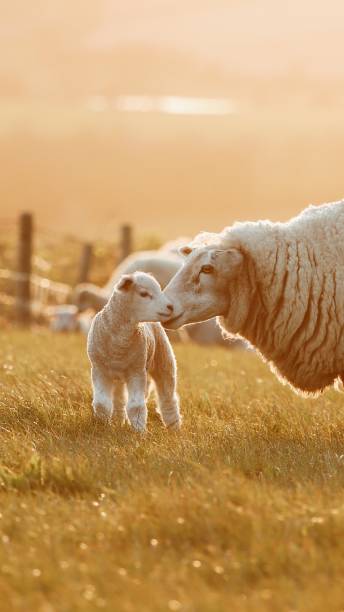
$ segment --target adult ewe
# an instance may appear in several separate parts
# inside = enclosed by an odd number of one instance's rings
[[[344,201],[316,207],[312,206],[286,223],[272,223],[268,221],[237,223],[218,234],[204,234],[199,236],[191,246],[183,249],[187,262],[165,290],[165,295],[174,307],[174,316],[166,324],[167,328],[174,329],[191,322],[204,320],[217,315],[222,328],[231,334],[237,334],[248,340],[261,354],[278,376],[303,394],[317,394],[336,381],[344,382]]]

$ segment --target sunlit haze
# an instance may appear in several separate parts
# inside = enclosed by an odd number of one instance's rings
[[[116,0],[23,3],[15,0],[1,7],[0,107],[1,217],[8,219],[23,209],[32,210],[43,225],[86,236],[110,239],[120,223],[131,222],[139,232],[168,238],[195,233],[201,229],[218,230],[238,219],[267,217],[285,219],[308,204],[340,199],[344,192],[341,163],[344,153],[344,75],[342,67],[344,31],[344,4],[340,0],[329,3],[305,0],[282,3],[269,0],[192,0],[186,3],[179,0]]]

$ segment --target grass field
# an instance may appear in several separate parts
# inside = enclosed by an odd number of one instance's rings
[[[0,356],[0,610],[19,610],[44,612],[89,610],[222,612],[227,611],[286,611],[339,612],[344,609],[344,401],[332,391],[317,400],[303,400],[279,384],[254,354],[184,346],[177,347],[184,426],[180,434],[167,433],[151,410],[147,436],[140,436],[129,430],[98,425],[91,420],[89,376],[83,337],[53,336],[46,332],[2,331]]]

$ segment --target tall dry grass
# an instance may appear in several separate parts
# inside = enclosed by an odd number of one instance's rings
[[[76,611],[83,610],[158,611],[162,610],[209,611],[339,611],[343,608],[344,534],[344,417],[342,397],[330,391],[318,400],[302,400],[280,384],[253,354],[189,346],[177,346],[184,426],[179,436],[166,432],[151,410],[148,435],[140,437],[127,428],[102,427],[93,422],[90,411],[91,397],[84,339],[80,337],[10,331],[1,333],[0,362],[0,596],[2,610]]]

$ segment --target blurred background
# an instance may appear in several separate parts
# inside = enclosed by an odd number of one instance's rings
[[[32,211],[41,225],[55,232],[67,232],[91,240],[111,240],[121,222],[131,223],[139,234],[163,240],[204,230],[218,230],[238,219],[286,219],[308,204],[340,199],[344,192],[343,162],[344,156],[344,3],[340,0],[327,3],[314,0],[133,0],[36,0],[32,2],[1,0],[0,111],[0,198],[2,223],[24,209]]]

